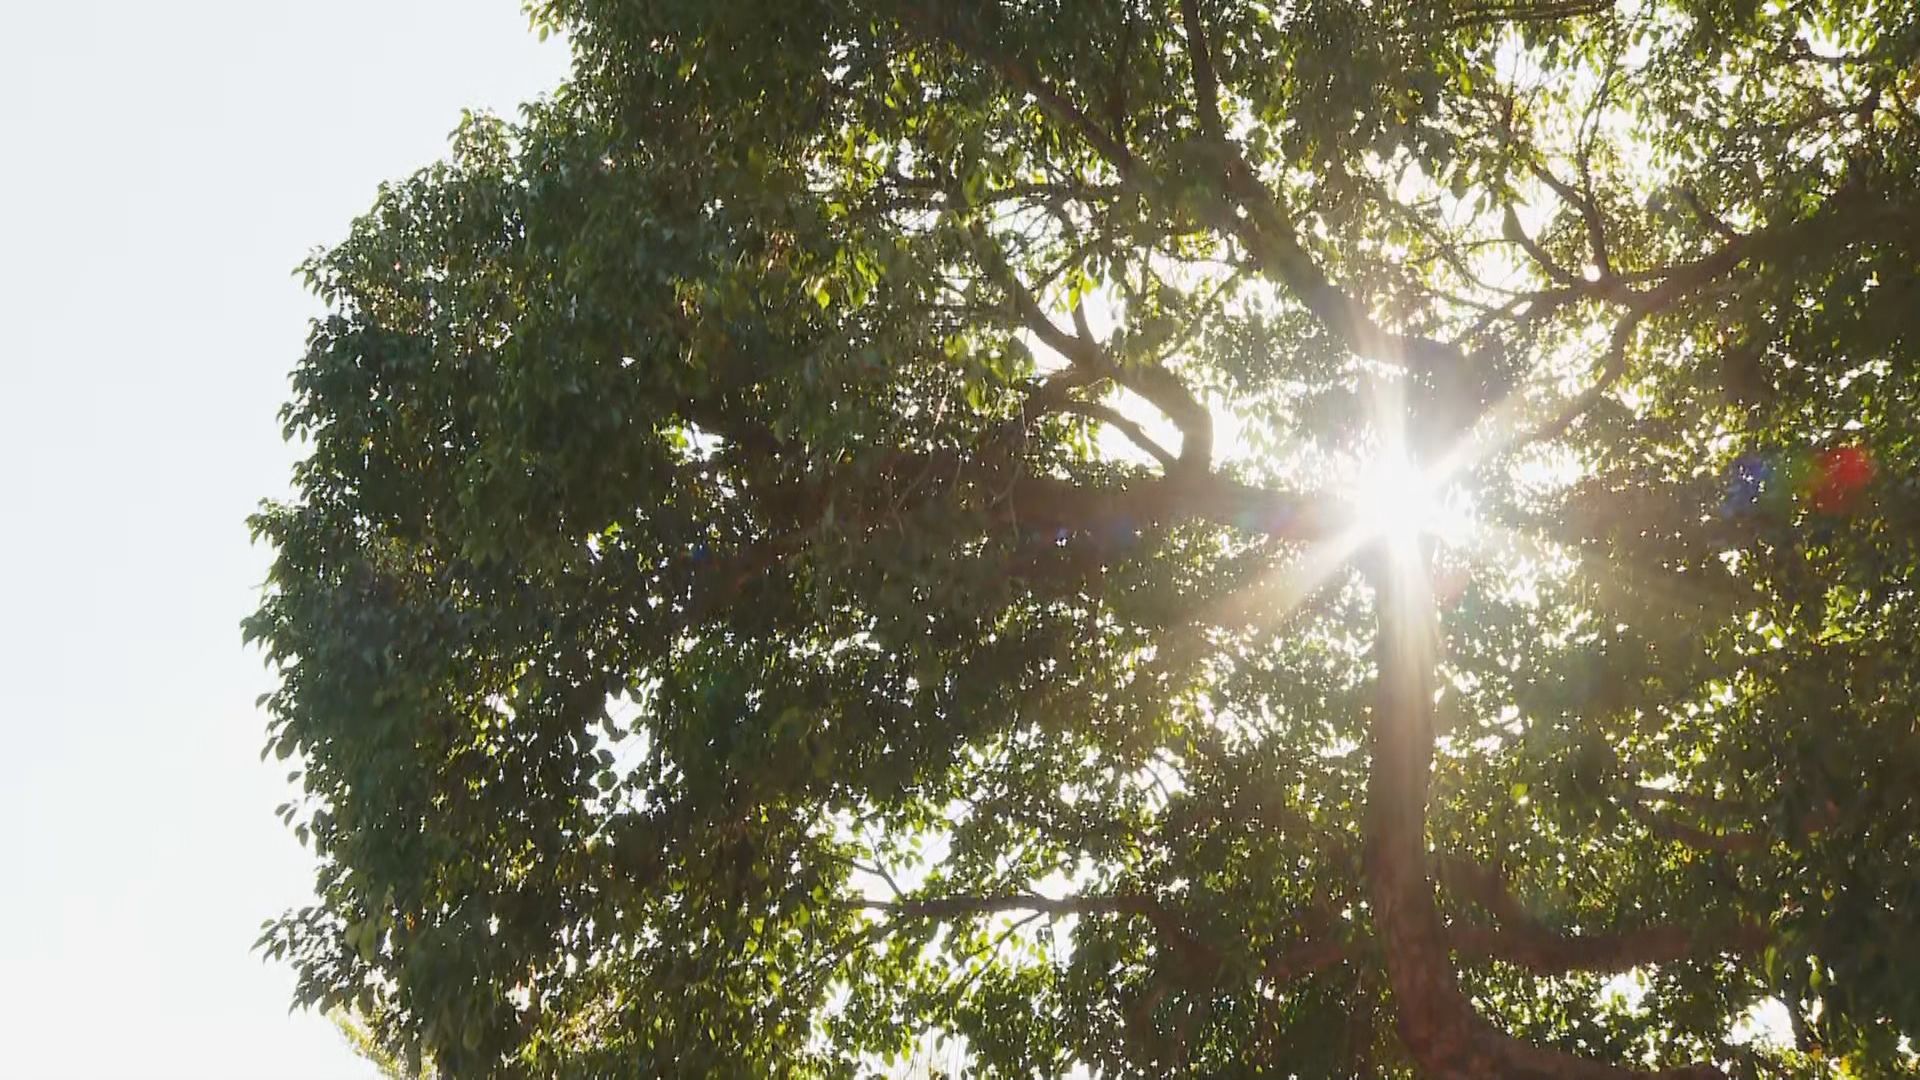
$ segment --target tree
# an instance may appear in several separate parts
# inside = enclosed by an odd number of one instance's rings
[[[373,1024],[344,1008],[337,1007],[327,1013],[327,1017],[354,1052],[371,1065],[384,1080],[434,1080],[433,1070],[421,1062],[408,1060],[410,1051],[417,1057],[417,1044],[394,1049],[384,1045]]]
[[[303,770],[287,819],[317,852],[321,903],[269,925],[262,948],[296,966],[301,1004],[351,1007],[449,1075],[862,1075],[938,1043],[978,1075],[1889,1076],[1912,1070],[1920,1014],[1920,730],[1915,729],[1920,378],[1920,7],[1855,0],[1381,0],[1052,2],[543,0],[531,14],[572,41],[574,77],[515,121],[466,117],[448,160],[396,185],[305,273],[325,302],[283,418],[306,449],[293,498],[254,519],[278,557],[251,633],[278,667],[269,748]]]

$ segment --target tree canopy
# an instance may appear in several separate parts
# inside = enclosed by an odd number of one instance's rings
[[[805,0],[539,0],[529,13],[574,50],[571,80],[515,119],[464,117],[447,160],[381,189],[374,207],[304,270],[323,302],[283,420],[303,451],[293,496],[253,520],[277,556],[251,635],[277,666],[268,749],[295,764],[303,793],[283,814],[316,855],[320,903],[269,923],[261,947],[298,970],[300,1004],[354,1010],[386,1051],[449,1076],[878,1076],[936,1048],[977,1076],[1871,1077],[1913,1074],[1920,1023],[1920,441],[1920,6],[1884,0]]]

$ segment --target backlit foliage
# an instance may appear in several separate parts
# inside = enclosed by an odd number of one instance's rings
[[[1293,0],[782,0],[544,0],[531,13],[575,50],[573,79],[515,120],[467,116],[447,160],[397,183],[305,272],[323,302],[284,419],[304,450],[293,498],[254,519],[278,557],[251,634],[278,665],[268,749],[298,767],[304,794],[284,814],[316,856],[321,903],[270,924],[261,946],[298,971],[301,1004],[354,1011],[396,1066],[454,1076],[897,1076],[910,1058],[985,1076],[1909,1076],[1920,1023],[1920,488],[1920,6],[1886,0]],[[1460,522],[1381,511],[1361,478],[1404,455]]]

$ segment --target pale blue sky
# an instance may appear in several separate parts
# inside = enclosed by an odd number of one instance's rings
[[[557,84],[567,64],[563,46],[536,43],[516,0],[196,0],[0,0],[0,526],[0,1074],[9,1077],[369,1077],[323,1019],[286,1013],[292,976],[250,953],[260,920],[307,895],[309,860],[270,812],[285,797],[284,768],[259,762],[262,723],[252,704],[269,680],[258,659],[241,648],[237,623],[253,606],[267,553],[249,547],[242,520],[259,498],[283,489],[292,453],[281,444],[274,415],[315,307],[290,274],[309,248],[337,239],[377,186],[439,156],[463,106],[504,110]]]

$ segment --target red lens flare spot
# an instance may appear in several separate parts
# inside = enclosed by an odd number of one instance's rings
[[[1815,511],[1823,513],[1839,513],[1850,509],[1875,476],[1875,465],[1870,451],[1860,446],[1844,446],[1822,452],[1817,458],[1810,479],[1810,503]]]

